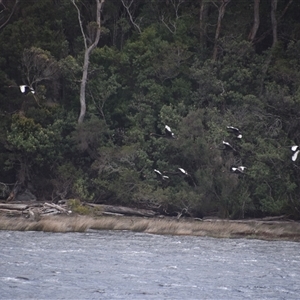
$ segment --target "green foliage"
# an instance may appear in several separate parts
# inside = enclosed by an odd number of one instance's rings
[[[242,2],[227,6],[222,20],[219,38],[215,41],[219,10],[216,2],[208,1],[134,1],[130,9],[131,17],[120,1],[106,1],[102,9],[103,29],[98,46],[91,56],[86,92],[87,113],[84,123],[78,126],[76,122],[79,106],[79,88],[82,72],[82,36],[76,11],[70,0],[52,1],[29,1],[18,1],[18,8],[7,25],[0,29],[0,115],[0,162],[3,166],[0,175],[12,181],[20,180],[23,188],[34,187],[38,196],[55,199],[70,197],[86,201],[149,208],[175,216],[186,215],[197,217],[212,215],[229,218],[242,218],[284,214],[300,219],[299,186],[300,179],[299,160],[292,162],[290,146],[300,144],[300,52],[298,2],[292,1],[287,8],[279,2],[276,15],[278,19],[278,44],[272,45],[270,6],[260,0],[260,20],[259,29],[253,42],[247,40],[253,21],[253,5]],[[94,13],[94,3],[78,3],[82,13],[82,23],[92,37],[95,23],[86,23]],[[17,86],[21,84],[31,84],[36,90],[36,94],[22,95]],[[238,139],[226,130],[228,124],[242,129],[243,139]],[[247,167],[245,174],[235,174],[229,171],[232,165],[243,165]],[[163,137],[166,123],[177,136],[173,140]],[[159,180],[152,169],[157,169],[169,176],[169,180]],[[230,142],[237,151],[232,152],[222,150],[224,140]],[[81,213],[87,213],[88,209],[75,201],[72,205]],[[215,43],[218,47],[218,57],[211,60]],[[185,176],[180,174],[177,168],[183,168],[189,173]]]
[[[76,213],[82,215],[89,215],[93,213],[93,209],[90,207],[82,205],[79,199],[69,199],[68,202],[68,206],[72,213]]]
[[[262,211],[272,215],[278,215],[283,211],[284,201],[283,199],[275,199],[271,196],[264,196],[266,197],[261,200],[261,209]],[[268,193],[268,189],[266,188],[264,192],[265,192],[266,195]]]
[[[12,121],[11,130],[7,136],[7,142],[14,150],[22,152],[28,155],[37,154],[37,161],[43,160],[42,155],[46,155],[49,157],[55,157],[56,155],[55,149],[53,147],[57,140],[55,134],[50,125],[48,128],[44,128],[39,124],[34,122],[34,120],[32,119],[17,115],[14,115]]]
[[[93,195],[88,188],[90,187],[88,178],[80,168],[76,169],[72,163],[69,161],[57,166],[55,173],[55,179],[52,179],[51,182],[54,188],[55,194],[61,198],[65,198],[68,194],[69,195],[75,196],[83,200],[87,201],[91,201],[93,199]]]

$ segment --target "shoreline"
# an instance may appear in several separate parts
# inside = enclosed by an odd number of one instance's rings
[[[188,219],[161,218],[153,217],[147,218],[143,217],[115,216],[95,216],[97,217],[76,214],[68,216],[64,215],[45,216],[37,220],[32,220],[21,217],[12,217],[0,216],[0,230],[15,231],[30,231],[59,232],[84,232],[88,230],[129,230],[135,232],[142,232],[151,234],[166,235],[178,235],[222,238],[239,238],[269,240],[280,240],[296,242],[300,242],[300,222],[292,221],[275,221],[247,220],[234,220],[212,219],[200,220]]]

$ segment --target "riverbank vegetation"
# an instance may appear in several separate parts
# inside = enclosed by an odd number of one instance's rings
[[[78,215],[76,216],[53,216],[45,217],[37,221],[28,220],[23,218],[9,218],[5,217],[0,219],[0,230],[36,231],[55,232],[84,232],[88,230],[127,230],[152,234],[169,235],[179,235],[220,238],[244,238],[270,240],[286,240],[300,242],[300,224],[297,222],[278,222],[253,220],[240,222],[236,221],[208,219],[204,221],[190,219],[178,220],[171,218],[164,219],[154,218],[128,217],[104,216],[100,217],[82,216]]]
[[[296,148],[293,152],[290,147],[300,145],[300,2],[293,0],[248,1],[210,0],[191,1],[187,0],[153,1],[103,0],[78,1],[64,0],[25,1],[2,0],[0,5],[0,190],[2,199],[24,201],[36,199],[56,203],[60,200],[72,198],[95,204],[116,205],[153,210],[160,214],[171,216],[200,218],[213,215],[222,218],[236,219],[283,215],[291,219],[300,219],[300,155],[295,160]],[[226,126],[233,126],[241,129],[242,139],[233,134]],[[21,93],[19,85],[31,86],[35,93]],[[138,227],[146,223],[144,232],[151,232],[149,219],[140,221]],[[165,133],[165,125],[169,126],[174,135],[169,138]],[[230,143],[233,149],[226,151],[223,141]],[[242,172],[231,172],[239,166],[245,166]],[[156,220],[158,226],[168,226],[161,220]],[[74,219],[65,218],[67,228]],[[153,169],[160,171],[164,177],[157,176]],[[192,224],[201,232],[199,223]],[[183,174],[178,168],[183,168],[187,173]],[[97,8],[101,7],[101,13],[97,14]]]

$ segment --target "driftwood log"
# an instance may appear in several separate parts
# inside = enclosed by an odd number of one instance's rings
[[[61,214],[68,215],[72,213],[72,212],[68,210],[68,200],[63,200],[56,204],[52,203],[33,202],[24,204],[20,203],[0,203],[0,215],[3,215],[11,217],[18,217],[22,216],[28,218],[37,222],[41,217],[45,216]],[[133,208],[121,206],[116,206],[99,204],[87,203],[82,204],[88,206],[95,208],[95,212],[97,212],[101,215],[129,216],[150,217],[154,217],[158,216],[158,213],[152,210]],[[194,220],[198,221],[207,222],[214,222],[251,223],[256,222],[260,223],[273,224],[277,224],[285,222],[291,222],[286,215],[281,215],[283,216],[268,217],[256,219],[231,220],[225,219],[220,219],[213,217],[206,217],[202,219],[195,218]]]
[[[158,214],[157,213],[151,210],[144,209],[128,208],[130,207],[116,206],[107,205],[97,204],[86,203],[84,204],[92,207],[97,208],[102,211],[103,214],[110,214],[123,215],[136,216],[149,217],[153,217]]]
[[[18,210],[4,209],[0,209],[0,215],[3,215],[11,217],[22,216],[23,212],[24,211]]]
[[[61,206],[55,204],[49,203],[45,202],[47,203],[44,203],[44,206],[47,207],[53,208],[63,213],[66,213],[67,215],[68,212],[69,211]]]
[[[30,203],[26,204],[14,203],[0,203],[0,215],[13,216],[23,216],[30,219],[34,220],[38,220],[43,216],[49,215],[64,214],[70,214],[70,210],[69,212],[66,204],[59,205],[51,203],[45,203]]]
[[[8,204],[4,203],[0,203],[0,208],[2,209],[17,210],[24,210],[28,208],[28,205],[26,204],[16,204],[10,203]]]
[[[10,216],[15,215],[23,215],[28,217],[32,219],[36,219],[36,216],[41,216],[61,214],[68,214],[72,213],[67,209],[67,201],[60,204],[46,203],[40,204],[42,203],[30,203],[26,204],[10,203],[0,203],[0,211],[2,214],[5,213]],[[152,210],[132,208],[120,206],[103,205],[97,204],[85,203],[83,204],[97,209],[104,215],[116,215],[121,216],[125,215],[129,216],[152,217],[156,216],[158,214]]]

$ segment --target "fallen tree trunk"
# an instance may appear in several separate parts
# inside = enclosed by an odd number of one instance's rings
[[[6,209],[17,210],[24,210],[28,208],[29,206],[25,204],[8,204],[0,203],[0,208]]]
[[[98,208],[104,212],[105,213],[112,213],[126,215],[135,216],[152,217],[156,215],[157,213],[151,210],[142,209],[138,209],[120,206],[116,206],[106,205],[96,204],[86,203],[84,204],[92,207],[97,208]]]
[[[124,216],[124,214],[117,213],[107,212],[102,212],[102,215],[115,216]]]
[[[23,211],[17,210],[4,209],[0,209],[0,216],[1,214],[3,215],[11,217],[17,216],[21,216],[23,215]]]
[[[63,213],[68,213],[68,211],[60,206],[55,204],[51,204],[46,202],[45,204],[44,202],[44,206],[48,207],[53,208]]]
[[[33,220],[39,220],[41,216],[45,215],[64,214],[69,215],[71,212],[67,210],[67,209],[59,205],[51,203],[30,203],[26,204],[14,203],[0,203],[0,213],[1,215],[12,216],[23,216],[29,218]]]

